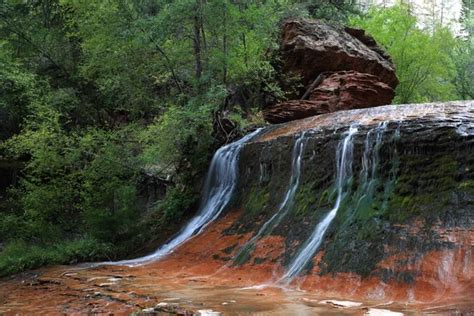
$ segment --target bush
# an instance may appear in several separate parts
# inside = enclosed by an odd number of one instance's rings
[[[63,242],[57,242],[51,245],[43,246],[32,245],[22,241],[17,241],[9,243],[0,253],[0,276],[3,276],[29,269],[35,268],[50,264],[72,264],[81,261],[105,259],[112,254],[112,246],[105,243],[101,243],[94,239],[89,238]]]
[[[157,120],[146,128],[132,124],[113,130],[90,128],[82,130],[69,131],[61,125],[59,113],[45,107],[45,114],[32,120],[22,133],[9,139],[3,147],[12,159],[27,159],[19,182],[15,189],[10,191],[10,198],[16,202],[0,209],[0,235],[7,246],[1,254],[2,270],[15,271],[51,263],[67,263],[74,260],[93,260],[104,257],[104,248],[110,258],[118,258],[131,253],[148,239],[156,239],[143,227],[154,226],[152,230],[159,234],[161,228],[171,223],[179,223],[192,206],[197,206],[199,194],[199,182],[205,172],[214,144],[212,133],[212,112],[223,99],[223,89],[210,89],[208,94],[189,101],[186,106],[173,105]],[[164,200],[157,203],[148,216],[144,207],[140,208],[139,177],[143,169],[158,173],[166,172],[172,181]],[[57,243],[58,239],[70,242]]]

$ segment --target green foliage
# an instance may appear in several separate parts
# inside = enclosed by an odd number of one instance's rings
[[[20,131],[21,125],[24,121],[27,115],[31,113],[34,102],[39,96],[38,85],[34,75],[22,69],[20,64],[14,60],[10,53],[6,48],[4,43],[0,42],[0,140],[3,140]]]
[[[264,210],[266,205],[268,204],[270,195],[267,186],[263,187],[264,188],[256,187],[250,188],[245,201],[244,206],[245,211],[245,215],[251,218],[256,218]]]
[[[177,221],[183,216],[190,207],[196,206],[199,198],[199,194],[188,189],[184,188],[174,188],[168,192],[166,198],[162,202],[157,204],[156,208],[161,216],[159,219],[160,222],[164,224]]]
[[[92,260],[106,259],[112,252],[111,246],[107,244],[97,242],[96,240],[89,238],[87,239],[79,239],[69,242],[59,241],[53,245],[45,246],[42,247],[29,245],[22,241],[18,241],[10,243],[0,252],[0,276],[4,276],[25,270],[39,267],[44,265],[53,264],[73,264],[81,261]]]
[[[126,233],[124,226],[129,226],[133,220],[136,198],[135,186],[133,179],[138,170],[132,154],[133,147],[129,145],[134,136],[127,130],[122,130],[112,133],[92,129],[84,133],[67,133],[60,125],[57,118],[52,118],[47,122],[26,130],[21,134],[8,140],[5,145],[12,157],[30,156],[24,170],[24,176],[20,181],[20,201],[21,209],[15,212],[28,226],[28,234],[22,237],[32,240],[50,241],[63,236],[59,233],[80,233],[82,229],[89,228],[98,239],[110,241],[118,239]],[[121,139],[127,138],[128,142],[120,143]]]
[[[192,99],[184,106],[170,105],[168,109],[154,122],[148,126],[146,131],[142,135],[142,140],[148,145],[143,155],[146,162],[151,163],[156,163],[156,157],[160,158],[159,163],[164,166],[172,166],[179,169],[183,163],[191,163],[194,167],[208,161],[209,150],[213,142],[212,133],[212,114],[223,101],[225,94],[225,90],[218,86],[209,90],[206,94]],[[180,159],[185,156],[187,161],[185,162]]]
[[[474,41],[458,39],[455,45],[452,53],[452,57],[454,61],[456,69],[456,76],[453,82],[456,88],[458,95],[463,99],[474,99]]]
[[[250,125],[264,124],[260,110],[268,98],[279,100],[289,98],[298,90],[297,79],[283,75],[278,57],[280,22],[288,16],[318,17],[340,23],[345,21],[349,13],[356,13],[351,2],[283,0],[260,1],[130,0],[70,0],[28,1],[5,0],[0,7],[0,159],[16,160],[23,166],[5,197],[0,198],[0,274],[6,274],[50,263],[61,263],[128,256],[140,246],[165,239],[196,209],[202,179],[214,150],[219,145],[213,123],[216,112],[223,112],[241,130]],[[400,85],[397,98],[398,102],[445,99],[453,96],[455,86],[459,95],[470,97],[472,52],[441,27],[433,35],[417,29],[413,18],[399,7],[389,11],[373,11],[365,18],[352,18],[354,24],[365,26],[392,54],[399,67]],[[145,174],[166,184],[165,198],[145,204],[140,180]],[[249,209],[258,211],[268,198],[268,191],[261,190],[249,199]],[[316,203],[307,190],[301,193],[302,204]],[[414,80],[417,71],[426,71],[428,64],[430,73],[421,81]],[[241,93],[242,98],[229,102],[229,91]]]
[[[390,8],[372,8],[365,17],[354,17],[349,20],[351,24],[366,30],[383,46],[387,49],[395,64],[400,83],[397,88],[394,103],[401,103],[439,101],[451,100],[457,97],[455,88],[452,83],[456,75],[455,61],[451,58],[452,51],[456,41],[450,30],[439,25],[434,25],[432,30],[423,30],[418,26],[416,17],[412,15],[409,6],[398,5]]]
[[[453,51],[453,55],[452,57],[455,63],[456,69],[456,77],[454,81],[454,84],[459,95],[463,99],[474,99],[474,3],[470,0],[462,0],[463,6],[461,20],[460,20],[464,34],[458,39]]]

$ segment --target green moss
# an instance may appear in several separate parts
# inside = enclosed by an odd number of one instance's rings
[[[317,207],[319,208],[323,206],[327,205],[336,199],[337,193],[336,189],[335,189],[333,185],[322,192],[318,201]]]
[[[293,211],[295,215],[299,217],[303,217],[307,214],[310,209],[312,209],[318,200],[318,196],[313,187],[314,183],[310,183],[303,185],[301,185],[298,191],[295,196],[295,201]]]
[[[261,264],[265,262],[266,260],[266,258],[261,258],[259,257],[254,259],[254,264]]]
[[[230,255],[233,251],[238,245],[237,243],[224,249],[221,251],[228,255]]]
[[[448,153],[441,153],[435,156],[405,155],[401,156],[401,173],[394,183],[394,190],[386,199],[384,207],[383,217],[391,222],[402,222],[413,216],[424,215],[433,216],[444,211],[449,203],[451,193],[461,186],[456,182],[459,172],[459,164],[455,158]]]
[[[267,205],[269,201],[270,194],[267,186],[263,187],[253,187],[249,189],[246,195],[244,203],[245,215],[254,217],[261,213]]]
[[[253,252],[255,248],[255,245],[253,244],[246,244],[239,252],[237,256],[235,258],[233,264],[236,266],[240,266],[246,263],[251,259],[251,255]]]
[[[465,192],[473,192],[474,190],[474,180],[466,180],[458,184],[458,189]]]

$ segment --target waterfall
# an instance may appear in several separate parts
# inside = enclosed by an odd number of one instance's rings
[[[338,211],[344,194],[344,187],[347,181],[351,176],[352,170],[353,135],[358,131],[357,127],[351,126],[345,137],[343,139],[338,145],[336,156],[337,162],[337,174],[336,178],[337,196],[335,204],[333,208],[315,228],[311,235],[297,254],[290,264],[286,272],[279,281],[287,284],[305,268],[322,242],[325,233]]]
[[[292,206],[295,194],[299,186],[299,182],[301,171],[301,165],[302,155],[306,143],[305,132],[303,132],[296,140],[292,152],[292,160],[290,181],[284,198],[280,204],[277,211],[269,220],[267,220],[257,233],[245,244],[237,254],[234,261],[238,264],[246,260],[247,256],[254,246],[258,239],[260,239],[263,235],[268,234],[276,227],[287,214],[291,207]]]
[[[377,175],[377,169],[380,159],[380,148],[382,145],[382,137],[387,127],[388,121],[380,122],[377,127],[368,131],[364,144],[364,152],[362,158],[362,168],[359,179],[359,187],[356,196],[358,199],[356,209],[358,209],[363,204],[371,203],[371,201],[375,189],[378,184]],[[375,142],[373,145],[372,136],[375,133]]]
[[[212,222],[217,219],[230,200],[234,191],[237,182],[238,172],[238,156],[245,143],[259,134],[262,129],[258,129],[237,141],[222,147],[214,154],[207,175],[199,209],[196,216],[174,237],[151,254],[140,258],[106,263],[108,264],[134,266],[143,264],[160,259],[174,251],[178,247],[192,237],[202,232],[205,227]]]

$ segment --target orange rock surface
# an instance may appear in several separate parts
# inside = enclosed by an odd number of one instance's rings
[[[222,259],[230,255],[223,250],[236,244],[242,244],[251,236],[241,235],[226,235],[221,233],[238,219],[240,212],[234,210],[211,225],[201,234],[193,238],[163,260],[141,266],[133,267],[107,265],[94,267],[74,266],[61,266],[46,268],[1,280],[0,295],[0,313],[10,314],[25,313],[66,313],[70,314],[101,313],[127,314],[163,302],[179,299],[179,303],[196,309],[200,306],[211,307],[229,312],[238,311],[237,303],[251,311],[266,312],[270,314],[286,313],[282,306],[286,306],[290,311],[316,310],[321,298],[333,298],[363,302],[363,308],[396,302],[392,307],[399,310],[411,309],[416,310],[450,310],[454,305],[457,310],[465,311],[474,309],[472,298],[474,291],[474,247],[473,231],[446,232],[446,238],[457,238],[463,241],[458,248],[425,253],[414,265],[407,265],[404,269],[416,271],[419,276],[411,284],[402,281],[386,283],[375,277],[364,278],[348,273],[320,276],[316,267],[306,276],[296,279],[288,288],[305,290],[301,292],[283,290],[275,282],[283,271],[280,256],[284,249],[283,239],[277,236],[268,236],[259,241],[253,256],[267,258],[260,264],[250,263],[237,267]],[[396,258],[390,258],[379,264],[385,268],[399,269]],[[243,287],[262,286],[248,291],[241,291]],[[362,314],[362,308],[350,310],[355,314]],[[321,257],[321,253],[314,258],[316,263]]]

